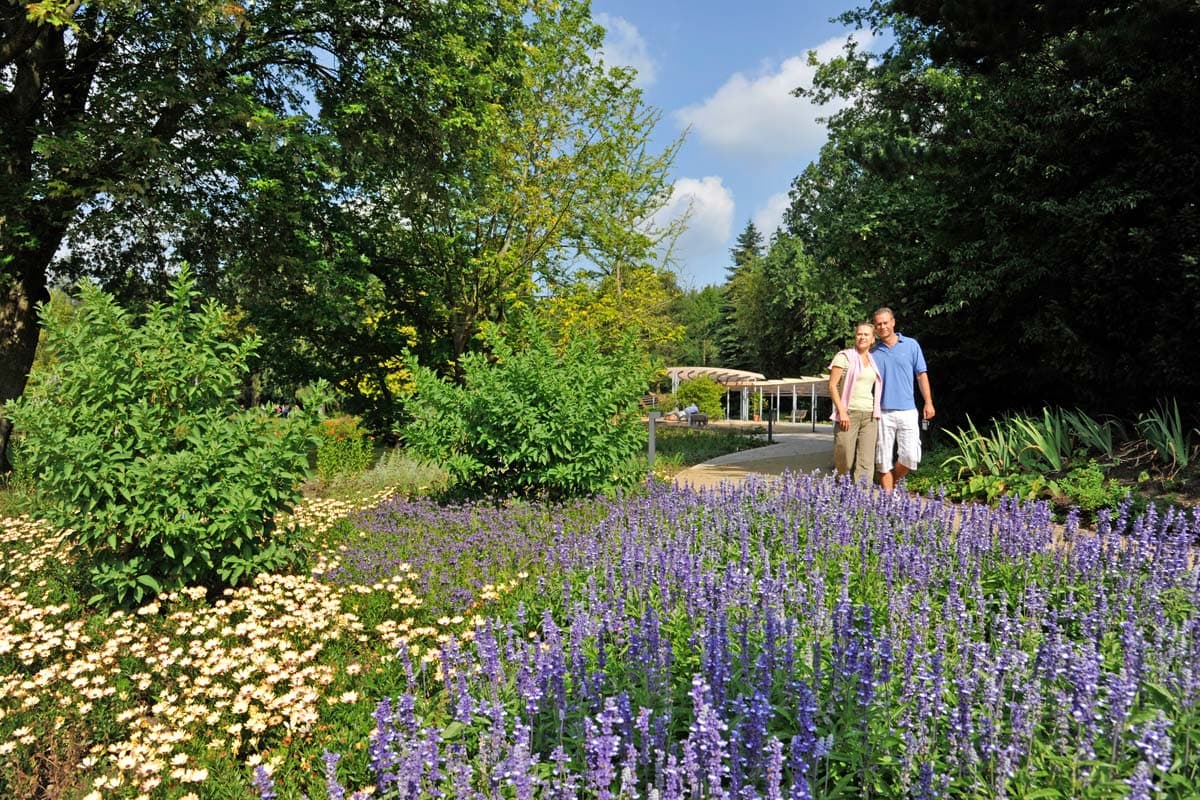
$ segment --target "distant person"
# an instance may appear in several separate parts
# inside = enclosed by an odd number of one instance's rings
[[[700,413],[700,410],[695,403],[691,403],[682,410],[684,418],[690,421],[693,415]]]
[[[935,412],[925,359],[919,342],[896,332],[894,314],[890,308],[881,307],[872,315],[877,341],[870,351],[880,369],[883,385],[880,421],[876,455],[881,487],[888,492],[910,471],[917,469],[921,459],[920,421],[934,419]],[[924,403],[922,410],[918,411],[915,400],[914,382],[919,387]]]
[[[871,482],[875,466],[878,422],[881,417],[881,403],[883,384],[880,371],[870,350],[876,339],[872,323],[864,321],[855,326],[855,347],[839,351],[830,363],[829,393],[833,401],[834,409],[831,417],[834,422],[834,464],[837,475],[846,475],[852,471],[855,483]]]

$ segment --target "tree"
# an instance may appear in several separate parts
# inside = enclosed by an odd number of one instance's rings
[[[646,147],[658,113],[645,107],[628,70],[605,70],[591,60],[602,36],[583,2],[420,0],[385,10],[361,0],[319,0],[299,6],[281,3],[165,2],[148,9],[122,0],[70,3],[5,3],[0,23],[0,154],[10,180],[0,187],[0,265],[8,295],[0,311],[0,401],[21,393],[36,340],[35,315],[51,266],[65,277],[90,275],[128,301],[153,299],[182,262],[191,262],[201,287],[243,310],[245,328],[263,336],[268,385],[328,377],[360,404],[390,408],[399,352],[409,345],[441,365],[463,352],[482,320],[502,320],[510,307],[559,277],[568,259],[581,255],[608,273],[644,265],[657,234],[638,225],[661,201],[672,150],[657,156]]]
[[[635,268],[626,268],[621,278],[622,287],[618,292],[618,276],[609,274],[597,280],[578,280],[570,285],[561,287],[557,293],[537,303],[534,309],[555,341],[566,342],[579,337],[595,337],[604,346],[613,347],[627,339],[639,342],[640,348],[650,360],[660,361],[670,355],[685,337],[685,329],[670,311],[679,294],[673,273],[648,267]]]
[[[778,377],[823,373],[827,368],[832,354],[845,346],[855,323],[867,317],[866,302],[861,287],[852,275],[823,264],[809,254],[799,238],[782,232],[773,238],[768,252],[761,263],[767,302],[762,310],[766,324],[765,338],[758,346],[761,365]]]
[[[749,221],[731,250],[732,262],[727,269],[727,280],[724,286],[719,343],[722,365],[741,369],[758,369],[757,356],[747,339],[756,339],[755,306],[760,296],[761,282],[757,273],[758,262],[762,255],[764,242],[763,237],[753,222]]]
[[[507,33],[519,19],[519,8],[504,16],[480,0],[419,1],[381,13],[378,5],[359,0],[320,0],[300,6],[268,0],[248,4],[167,0],[150,7],[122,0],[21,2],[9,0],[0,5],[0,168],[6,176],[0,188],[0,402],[22,392],[37,342],[36,306],[46,300],[47,272],[73,226],[95,235],[75,243],[82,250],[110,245],[121,232],[137,231],[133,247],[111,248],[151,276],[165,272],[172,250],[200,228],[216,243],[227,228],[236,228],[257,180],[291,179],[288,172],[259,176],[252,167],[260,154],[282,148],[297,158],[290,167],[329,198],[351,198],[365,170],[387,152],[393,174],[414,192],[439,193],[467,140],[477,135],[474,113],[483,105],[462,96],[497,95],[496,74],[480,82],[451,80],[488,54],[494,41],[519,46]],[[318,163],[307,156],[305,141],[323,149],[330,160]]]
[[[845,20],[887,31],[893,44],[875,60],[853,47],[818,71],[814,97],[845,96],[850,104],[830,119],[831,136],[818,165],[797,180],[788,224],[820,262],[833,261],[867,287],[873,304],[894,305],[907,333],[920,335],[940,380],[955,387],[938,406],[983,414],[1014,407],[1062,403],[1114,414],[1145,409],[1165,390],[1196,398],[1200,380],[1177,356],[1170,332],[1187,326],[1200,285],[1195,256],[1200,242],[1197,193],[1200,152],[1186,109],[1195,108],[1197,56],[1189,43],[1200,30],[1200,9],[1188,2],[1065,4],[1013,9],[988,0],[952,4],[899,0],[850,13]],[[1149,364],[1156,379],[1144,379]]]
[[[572,286],[581,267],[585,278],[608,278],[610,291],[618,296],[625,290],[627,273],[651,266],[657,243],[674,232],[649,229],[644,222],[669,198],[668,176],[676,145],[657,155],[647,147],[660,113],[645,106],[630,69],[610,69],[594,59],[604,31],[591,21],[587,2],[569,0],[556,4],[532,2],[521,57],[506,66],[521,78],[481,122],[482,135],[444,205],[427,204],[419,214],[381,214],[384,224],[379,231],[379,252],[421,267],[394,273],[383,281],[397,297],[418,298],[432,309],[425,315],[437,320],[436,330],[422,331],[424,337],[450,344],[440,357],[453,359],[464,353],[482,322],[501,322],[515,304],[528,304],[538,289]],[[411,189],[398,184],[380,200],[383,208]]]
[[[720,287],[709,285],[699,290],[691,289],[678,295],[672,305],[671,316],[684,330],[683,338],[678,345],[667,357],[668,361],[682,365],[715,366],[719,360],[718,340],[721,322],[722,292]]]

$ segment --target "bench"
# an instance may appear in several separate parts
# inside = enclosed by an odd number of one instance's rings
[[[695,413],[688,416],[688,423],[690,427],[704,427],[708,425],[708,418],[706,414],[702,413]]]

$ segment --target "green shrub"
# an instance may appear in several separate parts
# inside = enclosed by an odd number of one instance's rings
[[[343,414],[322,420],[317,428],[316,467],[318,477],[323,481],[328,481],[337,476],[360,474],[371,467],[374,456],[374,441],[361,426],[358,417]]]
[[[259,570],[278,567],[294,558],[288,547],[273,535],[276,514],[298,498],[298,485],[305,472],[311,420],[300,413],[284,419],[259,410],[243,411],[234,403],[258,341],[228,342],[226,314],[216,302],[192,311],[194,282],[186,270],[173,285],[168,305],[154,304],[139,322],[119,307],[110,295],[84,283],[78,314],[45,316],[45,343],[50,352],[45,370],[35,371],[22,398],[8,405],[19,436],[19,470],[36,480],[39,511],[56,525],[74,530],[73,550],[98,593],[119,603],[140,602],[148,596],[187,585],[221,586],[241,583]]]
[[[1057,481],[1059,490],[1068,500],[1070,504],[1078,506],[1080,510],[1090,515],[1103,508],[1115,508],[1129,495],[1129,490],[1111,479],[1107,479],[1100,465],[1092,460],[1083,465],[1071,469],[1066,476]]]
[[[724,414],[721,402],[724,392],[720,384],[707,376],[702,375],[695,378],[682,382],[678,387],[674,395],[674,401],[677,408],[684,408],[693,402],[699,408],[701,412],[714,419],[722,418]]]
[[[462,386],[444,381],[427,368],[419,367],[414,372],[416,391],[409,404],[413,420],[402,432],[412,453],[445,466],[461,491],[472,494],[562,497],[588,495],[613,485],[630,484],[640,477],[634,459],[645,444],[646,433],[640,422],[638,402],[648,378],[643,359],[626,342],[611,352],[602,352],[595,340],[576,336],[558,353],[535,322],[528,318],[519,324],[513,339],[489,328],[490,354],[470,353],[461,358]]]
[[[443,492],[448,488],[449,477],[446,471],[440,467],[417,459],[402,449],[385,450],[372,467],[361,473],[339,475],[321,483],[320,492],[323,497],[347,500],[369,497],[387,491],[412,496],[436,494]]]

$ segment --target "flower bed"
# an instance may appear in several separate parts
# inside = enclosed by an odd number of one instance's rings
[[[58,562],[47,551],[52,538],[29,521],[8,521],[0,658],[0,775],[6,797],[32,797],[56,775],[61,797],[301,796],[464,797],[1189,797],[1200,780],[1200,576],[1189,548],[1199,523],[1180,514],[1101,517],[1094,535],[1052,525],[1048,506],[1005,501],[997,509],[880,493],[828,479],[791,475],[782,481],[699,493],[667,489],[569,507],[531,505],[438,507],[426,502],[388,501],[320,534],[321,557],[312,576],[270,576],[213,602],[192,591],[164,597],[135,615],[91,617],[39,577]]]
[[[1055,529],[1046,505],[957,506],[900,494],[886,495],[830,480],[794,478],[775,489],[756,486],[701,495],[665,490],[621,505],[595,529],[564,539],[547,556],[543,582],[508,616],[479,621],[470,636],[447,641],[438,664],[408,666],[409,690],[379,704],[369,753],[375,789],[387,796],[722,797],[1185,797],[1197,782],[1200,727],[1200,585],[1189,547],[1197,521],[1177,515],[1101,518],[1097,536]],[[342,790],[331,768],[332,793]]]

